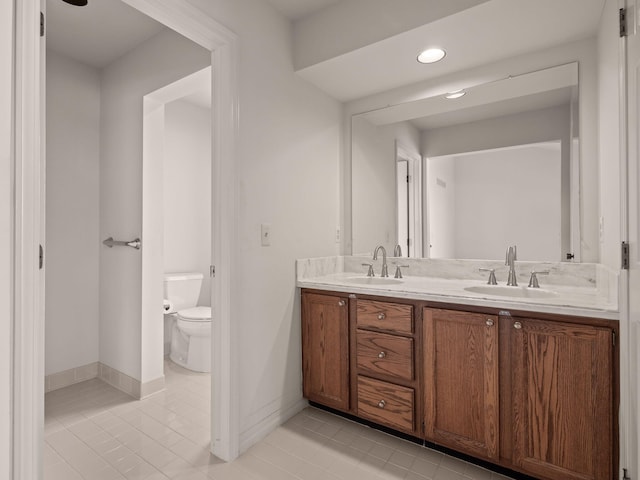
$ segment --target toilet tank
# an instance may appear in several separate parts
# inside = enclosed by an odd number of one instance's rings
[[[164,298],[172,303],[174,312],[197,306],[204,274],[196,272],[187,272],[185,273],[167,273],[164,277]]]

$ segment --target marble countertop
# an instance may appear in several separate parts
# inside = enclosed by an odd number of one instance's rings
[[[614,320],[619,318],[617,302],[604,290],[596,285],[585,282],[579,286],[560,284],[543,284],[542,276],[540,281],[542,289],[532,289],[527,287],[527,282],[518,280],[520,287],[506,287],[502,281],[497,287],[487,285],[486,279],[468,278],[449,278],[405,275],[401,280],[382,278],[378,276],[370,281],[363,272],[345,271],[344,262],[336,261],[332,268],[308,268],[309,264],[308,259],[306,265],[298,266],[297,287],[324,290],[337,292],[370,295],[488,307],[508,310],[510,309],[535,312],[563,314]],[[511,297],[511,288],[520,290],[524,297]],[[468,288],[481,290],[479,292],[469,291]],[[530,298],[526,295],[537,295]]]

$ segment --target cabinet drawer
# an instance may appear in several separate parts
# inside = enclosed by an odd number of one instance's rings
[[[414,332],[413,311],[413,306],[388,302],[382,302],[367,300],[358,300],[357,305],[357,312],[356,325],[360,328],[373,328],[388,331],[394,333],[411,334]]]
[[[400,378],[410,381],[414,379],[413,339],[376,332],[357,330],[357,367],[361,370],[371,374],[382,374]]]
[[[358,375],[358,415],[362,417],[388,426],[399,430],[414,431],[414,389],[364,377]]]

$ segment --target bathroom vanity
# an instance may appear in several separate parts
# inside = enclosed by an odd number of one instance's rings
[[[548,296],[529,298],[525,287],[515,300],[497,289],[497,295],[485,293],[483,280],[442,278],[370,279],[354,271],[316,271],[317,276],[309,277],[299,263],[298,282],[301,290],[304,396],[311,401],[425,441],[494,464],[541,479],[613,479],[617,470],[618,406],[618,324],[612,300],[594,287],[575,288],[556,286],[547,290]]]

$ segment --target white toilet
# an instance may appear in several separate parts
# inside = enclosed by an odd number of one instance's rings
[[[202,273],[165,273],[164,282],[164,299],[169,301],[170,308],[164,312],[175,317],[172,333],[170,352],[170,359],[175,363],[190,370],[198,372],[210,372],[211,364],[211,307],[197,306],[203,278]]]

